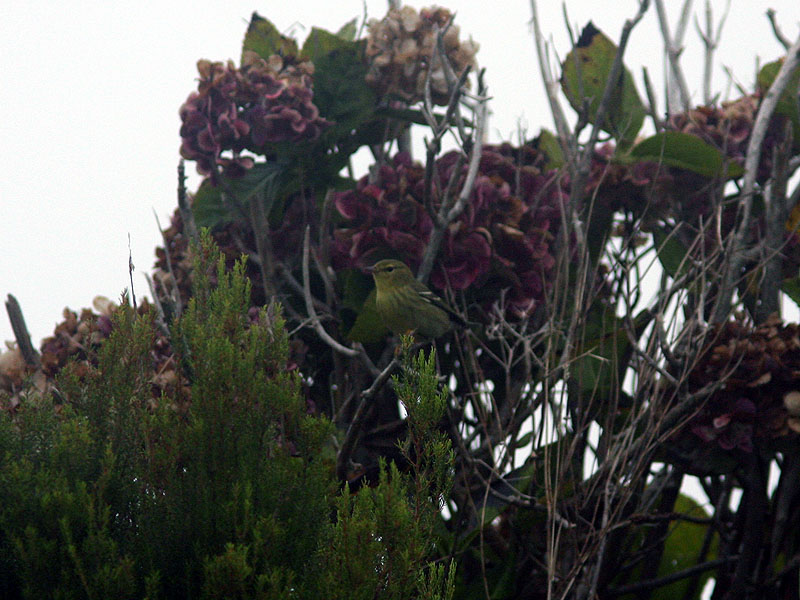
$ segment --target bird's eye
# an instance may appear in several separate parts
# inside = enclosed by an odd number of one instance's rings
[[[391,272],[393,271],[395,267],[391,266],[387,267],[386,270],[387,272]]]

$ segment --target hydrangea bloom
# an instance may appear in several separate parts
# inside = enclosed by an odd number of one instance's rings
[[[430,281],[434,288],[470,289],[483,304],[497,301],[500,290],[508,289],[507,308],[517,315],[525,314],[543,301],[551,271],[555,264],[552,249],[566,197],[555,172],[544,172],[534,164],[540,157],[531,147],[519,149],[505,145],[485,147],[476,181],[466,209],[459,218],[448,226]],[[455,151],[444,155],[436,163],[431,207],[424,206],[424,168],[404,154],[398,154],[390,165],[382,165],[373,184],[366,176],[360,180],[355,190],[340,193],[335,196],[336,206],[345,223],[335,230],[332,257],[335,269],[369,266],[381,258],[396,257],[416,268],[422,259],[433,229],[431,210],[438,210],[443,192],[452,178],[456,183],[453,189],[457,192],[463,182],[467,169]]]
[[[448,86],[444,68],[440,60],[430,64],[436,42],[436,29],[442,29],[452,20],[452,14],[446,9],[437,7],[422,9],[419,13],[412,7],[404,6],[398,9],[391,9],[383,19],[369,21],[366,54],[369,64],[367,82],[378,90],[381,95],[397,95],[410,104],[423,100],[426,80],[430,71],[432,101],[445,106],[449,100]],[[458,77],[467,66],[476,67],[475,56],[479,46],[471,40],[459,41],[459,27],[451,24],[445,33],[443,41],[447,58]]]
[[[275,56],[266,61],[251,52],[245,54],[242,67],[237,69],[232,62],[225,63],[202,60],[197,63],[200,76],[197,92],[192,92],[179,111],[182,123],[180,134],[182,139],[181,154],[186,159],[196,161],[198,172],[204,175],[214,176],[219,168],[227,175],[233,177],[242,176],[254,163],[252,158],[241,154],[245,149],[263,155],[268,144],[280,142],[298,142],[316,139],[330,123],[320,116],[317,108],[313,103],[312,79],[313,66],[308,63],[285,63],[283,58]]]

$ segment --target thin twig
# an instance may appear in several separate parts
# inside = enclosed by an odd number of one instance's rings
[[[791,41],[785,37],[777,23],[776,16],[776,11],[771,8],[766,11],[766,15],[769,21],[772,28],[774,34],[779,43],[787,50],[791,47]]]
[[[321,339],[333,349],[342,354],[352,357],[358,356],[361,352],[355,349],[349,348],[341,344],[330,336],[323,326],[317,314],[311,294],[310,287],[309,259],[310,233],[310,226],[306,226],[304,239],[302,269],[303,275],[303,286],[305,305],[312,325]]]
[[[595,115],[593,127],[590,136],[575,172],[571,174],[573,178],[571,185],[571,206],[579,206],[584,193],[583,189],[590,170],[592,156],[605,120],[606,114],[610,107],[613,96],[618,87],[623,67],[623,57],[631,32],[643,17],[649,5],[649,0],[640,0],[638,10],[635,16],[625,21],[615,57],[611,67],[602,98],[599,104]]]
[[[729,13],[730,7],[730,0],[726,4],[726,8],[714,33],[712,8],[710,0],[706,0],[705,16],[706,20],[705,31],[702,30],[697,19],[695,17],[695,27],[704,44],[705,49],[704,56],[703,99],[704,104],[708,105],[712,102],[711,89],[711,85],[713,61],[713,55],[719,44],[723,27]]]
[[[449,201],[450,197],[447,193],[442,199],[442,203],[434,221],[434,227],[431,233],[427,247],[417,274],[417,279],[425,282],[429,276],[434,262],[449,225],[459,218],[468,204],[474,188],[482,154],[483,140],[488,119],[488,100],[485,89],[482,83],[482,77],[479,77],[478,102],[476,109],[475,128],[472,135],[474,139],[469,150],[470,160],[465,178],[458,197],[453,203]],[[426,177],[433,177],[432,169],[426,169]],[[429,148],[428,160],[430,165],[431,158],[431,149]],[[459,85],[463,85],[463,80],[459,79]],[[426,189],[430,184],[426,180]]]
[[[128,233],[128,242],[129,256],[128,267],[131,290],[131,295],[134,311],[137,310],[137,303],[134,286],[133,278],[133,274],[135,269],[134,264],[132,259],[132,255],[130,233]]]
[[[157,212],[153,208],[153,213],[158,227],[161,234],[164,247],[164,252],[167,268],[170,278],[171,289],[164,290],[167,295],[174,304],[174,312],[173,316],[180,316],[183,312],[182,299],[173,267],[170,255],[170,245],[164,229],[162,227]]]
[[[681,570],[659,578],[642,581],[627,585],[609,589],[605,593],[609,596],[619,596],[648,590],[652,590],[660,588],[669,584],[718,567],[737,561],[739,556],[731,556],[710,561]]]
[[[169,329],[167,325],[166,317],[163,306],[159,297],[153,280],[147,272],[144,276],[147,282],[156,310],[158,316],[156,320],[157,325],[163,334],[169,335]]]
[[[660,132],[664,126],[663,120],[659,117],[657,109],[657,99],[653,90],[652,85],[647,68],[643,66],[642,70],[645,89],[648,100],[649,110],[649,114],[653,122],[656,132]]]
[[[541,76],[554,121],[558,141],[567,164],[574,164],[577,151],[576,142],[570,132],[568,122],[560,103],[559,96],[561,89],[560,83],[551,71],[543,36],[540,25],[536,0],[530,0],[534,40]]]
[[[253,195],[249,200],[249,218],[251,230],[253,234],[259,259],[259,269],[261,276],[264,293],[267,299],[275,298],[276,290],[274,284],[275,263],[269,236],[269,223],[264,208],[265,192],[262,188],[259,193]],[[271,189],[269,193],[275,193]]]
[[[177,191],[179,211],[185,232],[190,240],[196,242],[198,239],[198,233],[193,212],[187,200],[187,191],[185,185],[186,180],[184,162],[181,158],[178,167],[178,186]]]
[[[397,359],[393,359],[387,366],[375,379],[370,387],[361,393],[358,407],[349,426],[337,456],[337,476],[343,481],[346,477],[348,464],[354,448],[360,434],[362,425],[374,404],[370,401],[379,390],[384,386],[400,363]]]
[[[656,9],[667,56],[670,66],[668,80],[675,85],[668,85],[668,102],[672,93],[676,87],[679,97],[681,110],[689,110],[690,96],[686,80],[679,62],[680,55],[684,49],[681,45],[686,22],[691,4],[691,0],[685,0],[675,37],[671,37],[665,6],[663,0],[655,0]],[[673,111],[673,107],[668,103],[667,110],[670,115]]]
[[[791,153],[793,142],[791,122],[786,121],[783,138],[773,149],[771,178],[765,187],[765,233],[762,242],[762,249],[765,255],[761,262],[763,266],[763,275],[758,296],[760,301],[756,307],[755,322],[764,323],[769,315],[780,311],[780,289],[783,279],[784,254],[781,252],[785,235],[785,225],[789,212],[787,204],[788,158]]]

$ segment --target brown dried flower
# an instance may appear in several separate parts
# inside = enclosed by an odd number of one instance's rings
[[[472,39],[459,41],[459,28],[451,23],[452,15],[447,9],[435,7],[423,9],[418,13],[413,7],[405,6],[399,9],[391,9],[383,19],[369,21],[366,55],[370,65],[365,79],[383,95],[398,96],[411,105],[424,97],[425,84],[430,70],[432,101],[437,104],[446,105],[449,99],[446,69],[439,57],[432,64],[438,31],[446,30],[443,39],[446,57],[457,77],[468,67],[476,67],[475,55],[479,47]]]

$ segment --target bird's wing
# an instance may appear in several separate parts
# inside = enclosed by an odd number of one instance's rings
[[[417,290],[420,296],[426,301],[447,313],[450,319],[458,325],[463,327],[467,325],[466,321],[440,297],[422,285],[421,283],[420,286]]]

